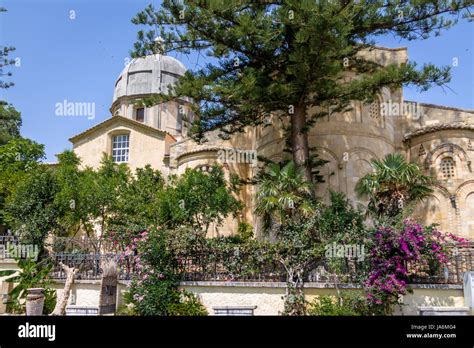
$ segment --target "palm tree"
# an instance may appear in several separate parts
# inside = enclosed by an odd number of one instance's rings
[[[259,187],[257,194],[256,213],[264,218],[264,227],[267,231],[273,223],[281,226],[284,222],[296,219],[300,217],[306,217],[315,211],[312,195],[312,184],[307,182],[304,177],[304,173],[296,167],[293,161],[285,163],[269,163],[257,180]]]
[[[304,274],[314,262],[318,256],[313,230],[305,225],[311,220],[311,216],[315,214],[317,209],[316,202],[312,194],[313,184],[306,181],[303,171],[297,167],[293,161],[282,163],[268,163],[266,167],[257,178],[258,185],[256,213],[264,218],[264,227],[266,231],[276,232],[275,236],[279,245],[274,256],[275,260],[281,264],[285,270],[287,278],[284,313],[290,315],[304,315],[306,310],[303,288],[304,284]]]
[[[377,217],[384,217],[393,218],[399,216],[409,204],[416,204],[430,194],[432,190],[433,181],[431,177],[424,175],[417,164],[407,162],[401,154],[389,154],[383,160],[373,159],[371,162],[374,172],[365,176],[358,181],[355,190],[358,195],[369,199],[368,210]]]

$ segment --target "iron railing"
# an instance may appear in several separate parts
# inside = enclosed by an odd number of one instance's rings
[[[184,281],[244,281],[267,282],[279,282],[286,281],[287,273],[283,266],[277,261],[259,261],[254,259],[252,255],[241,253],[236,257],[235,252],[221,253],[201,253],[178,255],[178,272]],[[61,262],[69,266],[73,266],[79,269],[75,279],[100,279],[102,273],[101,262],[106,259],[114,258],[117,263],[119,279],[130,279],[133,274],[133,257],[122,257],[117,254],[110,254],[90,253],[86,254],[76,253],[58,253],[53,256],[54,268],[51,274],[51,278],[63,280],[66,276],[60,265]],[[474,243],[467,245],[454,245],[449,248],[447,255],[449,262],[441,267],[428,267],[419,270],[413,275],[409,277],[409,283],[414,284],[420,283],[443,284],[462,284],[464,272],[474,270]],[[306,282],[330,283],[336,281],[340,283],[347,283],[356,282],[364,278],[364,270],[359,268],[358,263],[354,262],[347,262],[343,272],[336,277],[325,260],[317,260],[303,277]]]
[[[469,243],[451,245],[447,249],[448,264],[438,266],[436,265],[431,265],[431,267],[427,267],[423,270],[419,270],[415,275],[410,277],[410,283],[416,284],[414,283],[449,284],[461,284],[463,281],[463,276],[465,272],[472,271],[474,270],[474,242]]]
[[[121,257],[117,254],[109,254],[91,253],[87,254],[77,253],[60,253],[53,255],[53,268],[50,274],[50,278],[55,279],[66,279],[66,274],[61,265],[62,263],[67,266],[79,269],[75,276],[75,279],[80,280],[96,280],[101,278],[102,272],[101,266],[103,261],[113,259],[117,262],[118,274],[119,279],[126,280],[130,279],[132,274],[131,259],[127,257]]]

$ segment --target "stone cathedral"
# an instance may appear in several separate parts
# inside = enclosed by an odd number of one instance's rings
[[[402,89],[392,90],[384,87],[376,97],[376,101],[368,105],[354,101],[350,112],[332,115],[324,119],[319,119],[309,133],[309,145],[317,150],[319,157],[328,161],[320,170],[326,182],[318,185],[318,195],[327,200],[329,190],[341,191],[356,203],[365,204],[355,195],[354,188],[359,178],[372,171],[370,160],[395,152],[403,153],[407,159],[420,165],[424,172],[436,178],[437,182],[432,195],[417,207],[416,217],[426,224],[438,223],[441,230],[474,240],[474,177],[472,160],[474,156],[474,111],[403,100]],[[75,152],[82,160],[82,165],[97,168],[104,153],[109,154],[116,163],[127,163],[131,170],[149,165],[165,174],[181,174],[188,168],[208,169],[213,163],[221,162],[227,176],[234,173],[244,178],[252,178],[259,169],[253,161],[221,161],[218,152],[255,153],[275,161],[282,160],[285,138],[281,121],[276,117],[268,124],[257,127],[249,127],[246,132],[235,134],[227,138],[219,136],[219,131],[208,132],[206,143],[198,144],[188,137],[188,122],[194,119],[189,107],[190,100],[182,99],[147,107],[137,107],[135,101],[141,98],[167,92],[168,88],[186,71],[185,66],[173,57],[156,54],[132,60],[120,74],[115,84],[110,118],[70,138]],[[260,222],[254,212],[256,188],[250,185],[242,188],[240,198],[246,206],[237,219],[228,218],[224,226],[213,226],[210,236],[235,234],[239,222],[246,222],[252,225],[256,234],[260,232]],[[407,60],[407,48],[392,49],[377,47],[363,53],[368,57],[382,64],[404,64]]]

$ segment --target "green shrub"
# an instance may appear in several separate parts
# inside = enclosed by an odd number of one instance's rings
[[[171,232],[163,229],[153,229],[148,232],[143,232],[140,238],[135,239],[129,249],[131,252],[135,253],[134,262],[136,270],[133,276],[132,282],[129,293],[126,296],[126,304],[134,304],[134,312],[139,315],[157,315],[161,316],[174,315],[183,315],[187,316],[196,315],[206,315],[205,309],[196,297],[190,293],[181,291],[178,288],[180,277],[177,258],[175,251],[171,246],[169,235]]]
[[[206,309],[200,301],[198,297],[192,293],[184,290],[181,293],[179,302],[171,304],[168,309],[170,315],[177,316],[205,316],[209,314]]]
[[[241,238],[243,241],[250,239],[254,237],[254,232],[252,226],[249,224],[244,222],[240,222],[238,226],[238,234]]]
[[[47,287],[53,282],[47,277],[52,268],[52,264],[46,259],[39,262],[36,262],[29,258],[27,259],[16,259],[17,264],[20,269],[19,275],[8,279],[7,282],[16,284],[9,294],[9,300],[7,304],[10,312],[20,314],[25,313],[26,309],[25,304],[28,288],[44,288],[45,301],[44,303],[43,314],[48,314],[52,312],[56,304],[56,294],[55,290]],[[18,271],[10,270],[5,271],[0,271],[0,277],[11,275]]]
[[[337,296],[323,295],[319,296],[310,303],[307,310],[309,315],[320,316],[350,316],[373,315],[379,314],[376,308],[369,303],[366,299],[366,297],[360,294],[354,294],[343,292],[338,298]]]

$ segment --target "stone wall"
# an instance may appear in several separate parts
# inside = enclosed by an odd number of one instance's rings
[[[285,283],[277,282],[224,282],[200,281],[198,282],[182,282],[181,287],[197,295],[208,311],[210,315],[214,314],[214,307],[255,307],[254,315],[278,315],[283,309],[285,290]],[[394,308],[394,315],[419,315],[419,307],[452,307],[460,309],[465,307],[462,285],[420,284],[412,286],[414,292],[403,297],[403,306]],[[100,292],[100,280],[78,280],[73,284],[68,304],[77,307],[98,307]],[[309,302],[322,295],[336,295],[336,290],[332,284],[312,283],[305,283],[305,291],[306,298]],[[119,281],[117,291],[117,308],[123,304],[123,298],[129,283],[125,281]],[[351,284],[339,284],[340,289],[351,292],[361,292],[360,288]],[[53,288],[57,290],[59,296],[64,285],[61,280],[53,284]]]
[[[285,283],[280,283],[222,282],[182,282],[183,288],[196,294],[212,316],[215,307],[255,307],[254,315],[278,315],[283,309],[283,297],[285,293]],[[394,315],[419,315],[419,307],[435,306],[440,307],[452,307],[461,308],[465,306],[462,285],[435,285],[412,285],[414,292],[403,297],[403,305],[394,309]],[[311,301],[318,296],[325,295],[336,295],[336,290],[332,284],[307,283],[304,290],[307,300]],[[361,292],[361,289],[351,284],[340,284],[340,289],[351,292]]]

